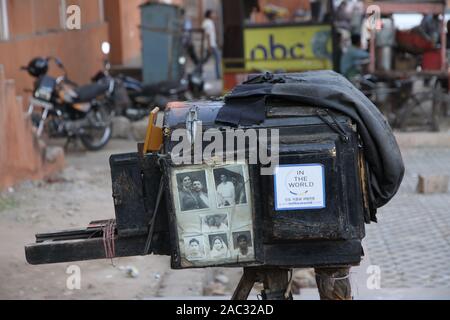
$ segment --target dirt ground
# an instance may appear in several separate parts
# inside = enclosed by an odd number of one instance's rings
[[[136,143],[131,141],[113,140],[106,149],[95,153],[89,153],[77,148],[73,149],[66,155],[67,167],[65,171],[50,181],[44,182],[27,182],[0,194],[0,299],[150,299],[156,297],[177,297],[202,295],[206,286],[220,273],[226,272],[225,282],[236,283],[241,270],[221,271],[201,270],[179,271],[170,270],[170,257],[152,256],[114,259],[114,266],[108,260],[102,260],[39,266],[31,266],[25,261],[24,246],[34,242],[34,234],[44,232],[55,231],[87,226],[93,220],[114,218],[114,214],[108,158],[113,153],[132,152],[136,149]],[[81,290],[67,290],[66,283],[69,276],[66,272],[69,265],[78,265],[81,271]],[[132,267],[138,270],[137,278],[130,277],[127,272],[127,267]],[[229,293],[226,283],[215,290],[219,294]]]

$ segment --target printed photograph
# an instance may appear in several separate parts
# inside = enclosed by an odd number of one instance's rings
[[[202,236],[198,236],[194,237],[186,237],[184,238],[185,248],[185,254],[187,259],[190,260],[201,260],[205,258],[205,251],[204,240]]]
[[[229,229],[229,221],[228,214],[212,214],[208,215],[201,215],[202,231],[204,233],[208,233],[227,232]]]
[[[210,208],[210,202],[208,194],[206,175],[204,170],[190,172],[177,174],[177,185],[181,212],[206,209]]]
[[[210,252],[209,255],[210,258],[215,259],[229,258],[230,256],[229,246],[228,243],[227,234],[223,233],[224,234],[217,234],[209,235]]]
[[[245,185],[244,170],[243,165],[233,165],[225,167],[218,168],[213,170],[216,189],[216,193],[217,203],[218,208],[233,207],[231,206],[247,204],[247,197]]]
[[[234,248],[233,255],[242,258],[253,258],[254,256],[253,243],[250,231],[243,231],[241,232],[234,232],[233,235],[233,244]]]

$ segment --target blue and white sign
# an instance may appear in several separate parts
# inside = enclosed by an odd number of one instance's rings
[[[276,167],[274,180],[275,186],[275,206],[277,211],[290,210],[298,210],[321,209],[326,207],[325,180],[324,166],[320,164],[304,164],[300,165],[284,165]]]

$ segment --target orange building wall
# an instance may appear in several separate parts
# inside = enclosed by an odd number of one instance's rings
[[[61,16],[62,8],[60,7],[61,1],[57,0],[8,0],[7,7],[8,7],[9,25],[11,33],[15,38],[22,36],[27,36],[38,33],[43,33],[57,30],[61,28]],[[82,25],[86,26],[100,22],[99,2],[96,0],[66,0],[67,7],[73,4],[80,6]],[[103,0],[107,2],[111,0]]]
[[[10,40],[0,42],[0,64],[4,64],[6,73],[9,77],[15,80],[17,93],[21,96],[26,88],[32,88],[33,80],[27,73],[19,70],[20,66],[25,65],[33,58],[37,56],[55,56],[60,58],[65,65],[71,79],[79,83],[87,83],[97,70],[102,68],[103,57],[101,51],[101,43],[108,40],[107,23],[100,21],[98,1],[88,0],[66,0],[67,5],[76,4],[81,7],[81,30],[65,30],[61,28],[59,0],[8,0],[8,12],[10,31]],[[53,63],[50,67],[53,76],[61,73]]]
[[[138,61],[141,55],[141,44],[140,27],[141,23],[139,6],[146,1],[143,0],[120,0],[127,3],[121,6],[121,23],[123,27],[121,31],[122,41],[122,64],[128,65]]]
[[[88,83],[96,71],[102,68],[103,57],[101,51],[101,42],[108,40],[107,29],[106,23],[95,27],[82,29],[81,31],[72,31],[51,33],[41,36],[32,37],[22,40],[13,40],[6,42],[0,42],[0,64],[4,65],[8,76],[16,81],[16,88],[19,95],[23,94],[24,90],[32,88],[33,80],[26,72],[19,70],[20,66],[25,65],[34,57],[39,56],[55,56],[60,58],[63,62],[69,74],[69,78],[78,83]],[[57,75],[61,73],[53,63],[50,66],[51,74]]]
[[[100,50],[100,45],[102,41],[110,40],[112,47],[110,58],[113,64],[122,65],[137,65],[141,60],[140,13],[139,6],[148,0],[104,0],[104,14],[105,22],[100,21],[99,0],[66,0],[67,7],[73,4],[79,5],[81,9],[82,31],[65,31],[61,29],[61,9],[59,0],[8,0],[8,11],[10,34],[10,41],[0,42],[0,64],[5,65],[7,75],[15,80],[18,94],[22,94],[24,89],[32,87],[32,80],[23,72],[18,71],[19,67],[25,64],[35,56],[46,56],[51,55],[59,57],[65,64],[71,78],[78,83],[85,83],[102,65],[103,57]],[[172,4],[183,6],[185,0],[171,0]],[[200,0],[194,1],[189,3],[200,3]],[[50,67],[55,73],[55,66]],[[109,24],[108,28],[105,23]]]
[[[87,83],[95,72],[102,67],[103,56],[100,49],[101,42],[109,40],[112,44],[111,59],[113,64],[133,64],[140,61],[141,52],[140,23],[140,13],[139,6],[147,0],[104,0],[105,18],[106,22],[100,21],[99,2],[95,0],[66,0],[66,5],[76,4],[80,6],[81,10],[82,29],[78,31],[68,31],[61,29],[60,15],[61,11],[59,0],[8,0],[8,13],[10,33],[10,40],[2,42],[0,40],[0,64],[4,64],[6,73],[11,78],[15,80],[17,94],[23,95],[25,89],[31,89],[34,81],[27,73],[19,70],[20,66],[25,65],[33,58],[37,56],[55,56],[60,58],[65,65],[71,79],[78,83]],[[59,70],[52,63],[50,67],[52,75],[59,75]],[[183,5],[184,0],[173,0],[172,4]]]
[[[24,90],[33,88],[33,80],[26,72],[20,71],[20,66],[25,65],[36,56],[55,56],[61,59],[65,65],[70,79],[81,84],[88,83],[95,72],[103,66],[103,55],[100,49],[102,41],[107,41],[110,34],[113,41],[117,40],[117,48],[113,44],[113,48],[118,50],[117,62],[127,63],[140,57],[141,49],[140,33],[138,27],[140,14],[138,6],[145,0],[104,0],[105,12],[110,4],[117,3],[116,7],[112,6],[110,26],[102,20],[98,0],[66,0],[66,5],[77,4],[81,9],[81,30],[64,30],[61,19],[62,8],[59,0],[7,0],[10,37],[8,41],[0,41],[0,190],[23,180],[32,179],[40,179],[53,172],[62,168],[64,164],[63,152],[52,164],[45,161],[45,147],[34,136],[30,120],[25,117],[24,112],[29,93],[24,94]],[[50,74],[59,75],[61,71],[52,63]],[[6,81],[5,73],[10,80]],[[103,16],[107,19],[107,11]],[[23,99],[16,96],[23,95]],[[180,0],[174,1],[180,4]]]
[[[100,49],[102,41],[108,41],[108,33],[107,24],[101,20],[98,1],[88,0],[66,0],[67,5],[74,4],[80,5],[81,11],[81,30],[64,30],[61,21],[61,9],[59,0],[8,0],[8,18],[10,33],[10,38],[6,41],[0,41],[0,190],[24,180],[35,179],[41,179],[51,173],[64,168],[64,154],[61,150],[54,162],[49,163],[46,159],[46,147],[34,135],[30,120],[26,118],[24,112],[29,94],[23,90],[33,88],[33,79],[25,72],[20,70],[20,66],[25,65],[33,58],[37,56],[57,56],[63,61],[72,80],[82,84],[89,82],[94,73],[102,67],[103,56]],[[60,76],[61,72],[52,62],[51,67],[51,74]],[[14,80],[6,80],[5,73],[9,78]],[[17,98],[18,94],[24,98]]]
[[[45,154],[46,150],[45,145],[40,145],[38,141],[33,134],[31,123],[29,118],[25,117],[22,106],[22,100],[16,96],[15,85],[13,80],[7,80],[2,65],[0,65],[0,191],[17,183],[24,180],[41,179],[55,172],[63,169],[64,165],[64,154],[62,148],[53,162],[47,162]]]
[[[105,0],[105,16],[109,26],[109,37],[111,44],[111,50],[110,59],[113,65],[138,65],[141,60],[141,43],[140,24],[141,26],[140,10],[139,6],[149,1],[147,0]],[[184,0],[172,0],[171,3],[175,5],[183,6]]]
[[[105,3],[105,13],[106,19],[109,25],[109,37],[112,48],[110,58],[113,65],[125,65],[136,64],[136,62],[140,61],[141,51],[141,42],[139,26],[140,26],[140,13],[139,6],[145,2],[145,0],[107,0]]]

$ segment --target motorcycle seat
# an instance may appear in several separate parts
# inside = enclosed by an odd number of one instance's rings
[[[186,91],[187,88],[178,82],[174,81],[165,81],[167,82],[162,82],[155,84],[149,85],[145,85],[143,88],[143,93],[147,95],[154,95],[158,94],[167,95],[177,94]]]
[[[77,95],[77,102],[89,102],[102,95],[108,90],[109,86],[109,84],[105,82],[106,83],[97,83],[81,86],[75,89],[75,91]]]

